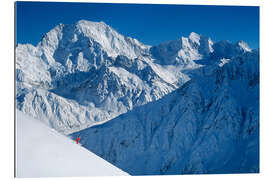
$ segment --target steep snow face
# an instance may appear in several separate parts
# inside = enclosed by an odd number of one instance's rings
[[[16,136],[16,177],[23,178],[55,177],[80,176],[101,176],[128,175],[128,174],[102,159],[79,145],[75,144],[75,142],[42,124],[39,120],[30,117],[19,111],[16,111],[16,127],[17,129]]]
[[[77,23],[77,25],[78,31],[83,33],[86,37],[92,38],[101,45],[108,54],[109,56],[114,57],[118,56],[119,55],[124,55],[128,57],[129,58],[135,58],[143,51],[148,49],[148,47],[144,45],[135,39],[125,37],[119,34],[114,30],[103,22],[98,23],[82,20]]]
[[[37,87],[35,86],[40,86],[46,88],[50,87],[51,81],[51,76],[49,72],[48,73],[49,65],[40,58],[42,54],[40,50],[32,45],[31,44],[27,44],[23,45],[19,44],[16,48],[16,80],[19,82],[23,82],[31,85]]]
[[[181,39],[171,41],[161,44],[157,46],[153,46],[150,50],[153,57],[158,60],[157,62],[161,64],[170,65],[180,65],[184,67],[193,68],[197,65],[194,61],[194,60],[198,60],[203,58],[208,57],[209,54],[213,52],[213,48],[212,47],[213,43],[211,39],[205,36],[201,36],[193,32],[192,32],[188,38],[184,37],[179,38]]]
[[[198,69],[194,73],[191,80],[175,91],[158,100],[136,108],[106,123],[83,130],[72,134],[73,139],[80,135],[82,145],[108,161],[132,175],[167,174],[224,173],[244,173],[259,172],[259,56],[257,51],[251,51],[227,60],[223,59],[211,65],[211,68],[207,66]]]
[[[65,98],[46,90],[40,89],[32,89],[34,90],[24,92],[17,96],[17,109],[18,109],[27,114],[28,114],[37,119],[41,119],[47,125],[57,130],[58,132],[66,134],[86,128],[90,126],[110,119],[116,115],[113,116],[106,111],[98,108],[93,105],[85,106],[80,104],[76,101],[71,99]]]

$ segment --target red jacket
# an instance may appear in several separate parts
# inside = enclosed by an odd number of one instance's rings
[[[79,137],[75,139],[77,145],[79,142],[80,138]]]

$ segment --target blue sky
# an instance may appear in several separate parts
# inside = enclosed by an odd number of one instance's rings
[[[209,36],[215,41],[222,40],[229,40],[233,42],[240,40],[244,40],[253,48],[259,48],[259,7],[227,6],[214,6],[170,5],[157,5],[135,4],[115,4],[93,3],[78,3],[34,2],[17,2],[16,5],[16,43],[30,43],[36,45],[40,40],[44,34],[60,23],[67,24],[72,24],[82,19],[93,21],[103,21],[115,29],[121,34],[135,38],[144,43],[150,45],[155,45],[165,41],[177,39],[182,36],[187,36],[192,32]]]

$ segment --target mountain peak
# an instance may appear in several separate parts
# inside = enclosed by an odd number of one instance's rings
[[[108,35],[111,34],[118,35],[118,33],[112,29],[112,28],[105,23],[103,22],[96,22],[84,20],[81,20],[76,23],[76,26],[80,31],[81,32],[87,36],[93,36],[98,37],[100,33],[101,34],[103,35],[104,33]]]
[[[246,52],[251,52],[251,50],[246,42],[242,41],[243,40],[236,42],[238,43],[233,43],[227,40],[223,40],[214,44],[213,47],[214,51],[212,55],[216,58],[230,58],[234,56],[242,54]]]
[[[197,43],[198,44],[199,44],[201,36],[200,38],[200,35],[194,32],[191,32],[189,36],[189,39],[192,40],[192,41]]]
[[[103,21],[97,22],[85,20],[80,20],[75,24],[79,26],[85,26],[94,27],[98,28],[97,27],[101,28],[101,27],[105,28],[103,27],[111,27],[104,22]]]
[[[189,36],[189,38],[193,44],[194,43],[197,44],[199,47],[199,53],[200,53],[204,55],[208,55],[209,53],[213,52],[212,44],[213,45],[214,43],[213,42],[208,36],[200,35],[194,32],[191,32]]]
[[[251,50],[251,49],[247,43],[245,41],[241,40],[237,42],[237,45],[245,51],[248,52],[252,51]]]

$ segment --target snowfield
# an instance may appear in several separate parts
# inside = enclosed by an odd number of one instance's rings
[[[112,176],[116,175],[120,176],[129,175],[86,149],[77,144],[73,141],[45,125],[40,121],[32,118],[19,111],[16,111],[16,124],[17,129],[16,140],[17,138],[16,151],[16,176],[21,178],[26,177],[55,177],[78,176]]]

